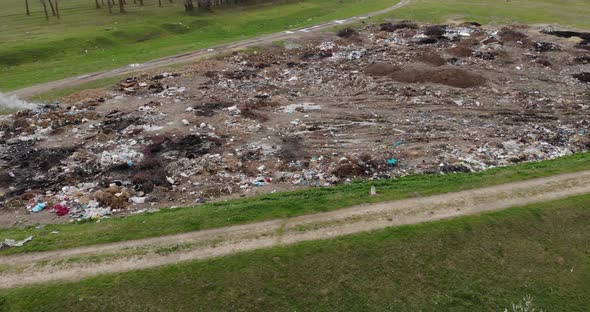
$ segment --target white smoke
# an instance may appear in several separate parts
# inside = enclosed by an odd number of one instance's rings
[[[32,109],[37,108],[38,104],[27,102],[23,100],[20,100],[17,96],[13,95],[7,95],[0,93],[0,109],[6,108],[11,109]]]

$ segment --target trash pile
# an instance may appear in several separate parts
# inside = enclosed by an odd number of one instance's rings
[[[87,220],[154,210],[165,207],[200,203],[219,198],[283,190],[304,186],[330,186],[357,178],[382,179],[418,173],[444,173],[476,171],[521,162],[549,159],[590,149],[590,86],[588,80],[590,53],[584,41],[565,40],[560,32],[506,27],[492,28],[469,22],[461,25],[421,25],[403,22],[344,29],[333,35],[326,34],[252,52],[237,53],[193,64],[172,73],[143,74],[120,81],[113,89],[87,97],[73,96],[58,104],[43,105],[0,118],[0,214],[16,213],[47,214],[71,220]]]
[[[27,243],[33,239],[33,236],[30,236],[20,241],[18,241],[14,239],[4,239],[4,241],[0,241],[0,250],[3,249],[7,248],[20,247],[24,246]]]

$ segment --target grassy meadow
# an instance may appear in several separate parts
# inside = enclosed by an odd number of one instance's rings
[[[248,5],[216,9],[210,12],[200,11],[190,14],[185,13],[182,4],[163,1],[164,7],[159,9],[155,0],[145,0],[145,6],[140,6],[128,0],[127,14],[119,14],[116,7],[110,16],[106,9],[95,9],[93,0],[70,0],[62,2],[62,19],[51,18],[46,21],[39,1],[31,1],[32,16],[25,16],[24,0],[4,0],[0,16],[0,91],[6,91],[81,74],[119,67],[219,44],[248,38],[264,34],[379,10],[395,4],[398,0],[313,0],[297,1],[291,0],[266,2]]]
[[[586,312],[590,304],[590,222],[590,194],[561,200],[450,220],[392,228],[323,241],[310,241],[291,246],[254,251],[205,261],[194,261],[158,268],[95,277],[76,282],[61,282],[0,291],[0,311],[297,311],[551,311]],[[527,306],[529,310],[514,309],[513,305]]]

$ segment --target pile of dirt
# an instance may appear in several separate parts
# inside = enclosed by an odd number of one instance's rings
[[[582,73],[576,74],[572,75],[572,76],[580,81],[585,83],[589,83],[590,81],[590,72],[584,72]]]
[[[514,42],[521,41],[527,38],[527,35],[512,28],[507,27],[503,27],[498,34],[502,40],[502,41],[507,42]]]
[[[471,48],[467,42],[462,44],[458,44],[454,47],[449,49],[447,49],[447,54],[448,53],[456,57],[469,57],[473,55],[474,53],[473,49]]]
[[[196,105],[193,106],[193,111],[196,116],[209,117],[213,116],[222,110],[222,109],[227,108],[233,106],[233,104],[232,103],[220,101],[221,102],[209,102]]]
[[[417,29],[418,25],[414,23],[407,21],[402,21],[402,22],[395,24],[389,22],[380,24],[380,30],[383,31],[389,32],[393,32],[399,29]]]
[[[400,82],[413,83],[435,83],[460,88],[467,88],[480,86],[485,83],[486,79],[481,76],[453,66],[427,67],[423,66],[409,65],[389,75],[393,79]]]
[[[462,69],[457,67],[441,65],[437,67],[432,67],[416,64],[412,64],[404,67],[400,67],[395,65],[383,63],[377,63],[365,67],[365,73],[371,76],[387,76],[399,82],[414,83],[435,83],[460,88],[467,88],[479,86],[485,83],[486,79],[481,76]]]
[[[587,42],[590,42],[590,33],[586,32],[566,31],[565,31],[544,30],[540,32],[547,34],[552,35],[559,37],[566,38],[577,37]]]
[[[182,157],[191,159],[209,153],[212,149],[221,145],[221,140],[207,136],[190,134],[179,139],[166,136],[157,136],[151,139],[153,143],[146,148],[145,152],[146,156],[151,157],[157,155],[165,155],[168,157],[174,156],[175,157]]]
[[[447,61],[437,53],[431,50],[427,50],[418,55],[416,59],[416,61],[424,63],[433,65],[434,66],[441,66],[447,64]]]
[[[338,36],[342,38],[349,38],[358,36],[358,32],[352,28],[346,28],[339,30],[337,33]]]
[[[423,30],[424,34],[425,35],[431,38],[440,38],[444,36],[446,32],[446,26],[442,25],[443,26],[431,26],[425,27],[424,32]]]
[[[368,65],[364,70],[367,75],[375,77],[383,76],[387,76],[401,69],[402,68],[400,66],[386,63],[373,63],[375,64]]]

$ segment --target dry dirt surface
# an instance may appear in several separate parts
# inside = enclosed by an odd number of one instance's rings
[[[417,173],[442,173],[479,171],[495,166],[548,159],[586,150],[590,147],[590,89],[586,78],[590,69],[590,46],[584,34],[542,33],[535,29],[470,25],[419,25],[408,21],[341,30],[338,34],[317,34],[305,39],[285,41],[282,47],[273,46],[253,52],[238,52],[193,64],[172,72],[147,72],[124,80],[106,91],[93,90],[70,96],[59,105],[47,105],[0,118],[0,226],[25,225],[131,214],[178,205],[188,206],[208,201],[313,186],[331,186],[354,178],[383,179]]]
[[[46,252],[0,257],[0,286],[5,288],[61,280],[75,280],[99,274],[127,271],[177,263],[189,260],[210,258],[245,251],[290,244],[310,240],[326,239],[344,235],[406,224],[412,224],[496,210],[538,202],[547,201],[590,192],[590,171],[574,173],[447,194],[357,206],[331,212],[236,226],[109,244]]]

